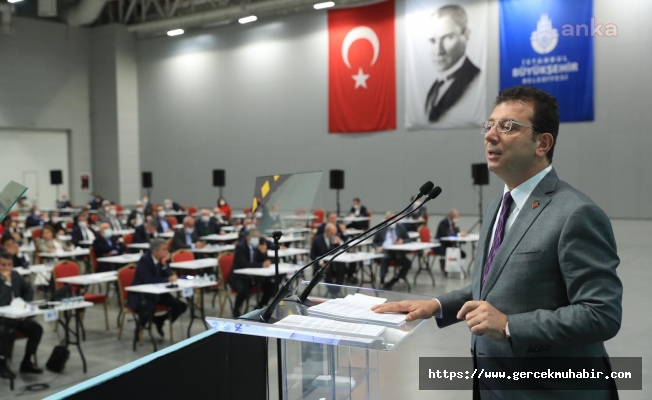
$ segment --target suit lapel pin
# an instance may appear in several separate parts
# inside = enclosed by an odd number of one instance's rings
[[[538,207],[540,203],[538,199],[536,200],[532,203],[532,209],[536,209]]]

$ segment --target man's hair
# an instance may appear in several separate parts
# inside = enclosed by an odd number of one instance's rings
[[[359,204],[360,200],[360,199],[356,197],[356,198],[353,199],[354,202],[358,202]]]
[[[453,20],[455,24],[459,26],[464,33],[467,29],[468,19],[466,12],[462,6],[456,5],[446,5],[436,10],[432,15],[440,18],[448,16]]]
[[[167,240],[159,238],[155,238],[151,240],[150,241],[150,251],[154,251],[159,249],[162,245],[167,244]]]
[[[531,118],[534,129],[537,133],[550,133],[554,139],[552,146],[546,155],[549,162],[552,162],[553,155],[558,135],[560,121],[558,104],[556,98],[550,94],[540,89],[529,86],[518,85],[504,90],[499,93],[495,100],[496,106],[503,103],[510,102],[528,102],[533,104],[534,113]],[[533,133],[533,141],[535,137]]]
[[[49,224],[45,224],[43,227],[43,230],[47,230],[51,231],[55,238],[56,238],[56,232],[55,227]]]
[[[15,241],[14,237],[9,234],[10,233],[5,233],[2,237],[0,243],[1,241],[2,246],[5,246],[6,243],[11,241]]]
[[[252,232],[253,233],[256,233],[259,237],[260,235],[260,233],[258,229],[257,228],[253,228],[246,231],[245,236],[251,237]]]
[[[7,252],[3,250],[0,250],[0,258],[7,260],[13,260],[13,256]]]
[[[330,215],[334,215],[333,214],[337,216],[337,213],[332,211],[330,212],[328,212],[327,215],[327,220],[329,216],[330,218]]]

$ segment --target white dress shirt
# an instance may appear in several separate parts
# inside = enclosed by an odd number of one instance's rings
[[[522,209],[534,189],[541,181],[552,169],[552,165],[549,165],[548,167],[518,186],[511,191],[512,203],[510,207],[510,212],[504,230],[504,237],[505,239],[513,223]],[[493,242],[498,221],[497,217],[493,225],[491,237],[488,249],[491,249]],[[436,318],[441,318],[443,314],[441,304],[438,299],[434,298],[439,303],[440,309],[439,315],[435,315]],[[503,197],[509,190],[506,184],[503,191]],[[502,203],[497,213],[498,217],[499,216],[502,211]]]

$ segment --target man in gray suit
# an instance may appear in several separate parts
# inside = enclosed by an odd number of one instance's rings
[[[451,292],[429,301],[406,301],[373,307],[376,312],[406,312],[408,321],[433,317],[441,328],[464,320],[472,333],[471,352],[478,370],[497,371],[500,366],[498,357],[521,357],[521,364],[542,359],[536,357],[591,357],[596,370],[612,371],[603,342],[614,337],[620,329],[622,310],[622,284],[615,271],[619,263],[613,231],[608,217],[591,199],[558,178],[551,164],[559,126],[559,112],[556,98],[533,87],[518,86],[499,92],[492,116],[482,126],[488,168],[506,183],[503,194],[494,198],[485,211],[471,284],[463,289]],[[539,380],[525,392],[516,390],[495,390],[491,379],[477,378],[474,384],[474,398],[528,399],[535,398],[588,398],[595,399],[618,398],[614,383],[604,379],[606,389],[589,393],[579,391],[563,392],[549,380]]]

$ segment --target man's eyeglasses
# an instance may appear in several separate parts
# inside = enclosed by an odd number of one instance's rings
[[[495,124],[498,132],[503,133],[511,132],[515,133],[518,131],[511,131],[513,125],[516,125],[531,129],[535,133],[539,133],[534,127],[517,122],[510,119],[503,119],[505,120],[491,121],[486,121],[480,124],[482,134],[486,135]]]

